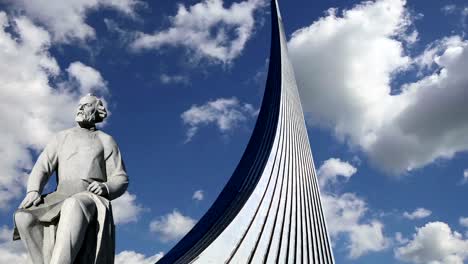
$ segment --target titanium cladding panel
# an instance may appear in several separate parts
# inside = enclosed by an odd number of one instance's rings
[[[238,264],[257,263],[296,263],[333,264],[334,260],[321,202],[319,188],[293,69],[288,57],[287,45],[281,19],[276,0],[271,2],[272,14],[272,29],[269,68],[264,97],[255,128],[242,158],[230,179],[212,206],[188,234],[161,259],[157,264],[176,263],[185,264],[189,263],[206,264],[234,263]]]

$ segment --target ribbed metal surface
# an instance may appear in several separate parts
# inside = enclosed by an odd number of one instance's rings
[[[302,110],[292,67],[287,54],[287,47],[283,28],[276,1],[272,0],[272,37],[269,69],[264,97],[256,125],[243,157],[231,178],[213,205],[188,234],[157,263],[195,263],[204,264],[237,263],[241,264],[252,263],[303,263],[334,264],[333,256],[322,208],[317,180]]]

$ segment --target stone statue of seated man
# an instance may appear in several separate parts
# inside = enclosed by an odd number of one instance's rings
[[[79,126],[57,133],[41,153],[28,178],[27,193],[19,208],[14,215],[15,227],[13,239],[21,239],[25,244],[29,254],[34,264],[70,264],[74,263],[99,264],[114,264],[115,243],[114,226],[110,201],[120,196],[126,191],[128,184],[128,179],[118,146],[112,137],[96,128],[95,124],[104,120],[107,113],[102,101],[93,95],[89,94],[80,100],[75,119]],[[47,194],[43,194],[43,189],[50,177],[56,171],[57,187],[55,191]]]

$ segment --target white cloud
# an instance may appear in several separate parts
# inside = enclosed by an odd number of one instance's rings
[[[353,166],[347,162],[342,161],[336,158],[330,158],[323,163],[320,167],[317,172],[319,180],[319,183],[322,188],[328,183],[332,184],[337,182],[338,177],[341,176],[347,180],[356,173],[357,169]]]
[[[318,171],[322,193],[321,198],[327,222],[328,231],[334,243],[344,236],[346,240],[349,258],[355,259],[371,252],[381,251],[387,248],[390,244],[390,239],[385,236],[383,231],[384,227],[383,223],[376,219],[372,219],[367,216],[368,209],[367,204],[364,200],[353,193],[338,194],[329,192],[332,186],[337,183],[336,176],[341,175],[347,179],[357,172],[357,169],[348,163],[335,158],[330,158],[323,163]]]
[[[187,76],[183,75],[175,75],[161,74],[160,79],[160,81],[164,84],[179,84],[188,85],[190,84],[190,80]]]
[[[418,31],[414,30],[412,33],[402,36],[402,38],[406,43],[411,45],[412,44],[416,43],[419,39],[419,35]]]
[[[157,31],[152,34],[138,33],[137,37],[131,46],[133,50],[152,49],[158,49],[164,46],[179,46],[187,48],[194,54],[196,58],[207,58],[224,63],[228,63],[241,54],[247,40],[251,37],[255,23],[254,16],[255,11],[264,5],[264,0],[250,0],[233,3],[229,8],[225,8],[222,0],[205,0],[187,8],[184,4],[180,4],[176,15],[170,18],[171,24],[170,28],[161,31]]]
[[[139,253],[132,251],[123,251],[121,252],[115,256],[115,264],[153,264],[163,257],[164,253],[160,252],[152,256],[148,257],[140,253]]]
[[[327,222],[328,230],[333,240],[338,240],[340,235],[344,235],[347,239],[347,247],[349,251],[348,256],[353,259],[357,258],[370,252],[375,252],[384,250],[389,246],[390,240],[384,235],[383,231],[384,225],[379,221],[375,219],[369,220],[364,220],[368,209],[365,201],[352,193],[346,193],[338,196],[322,193],[322,200]]]
[[[420,70],[420,71],[425,70],[429,70],[434,68],[438,65],[435,62],[435,58],[448,46],[447,44],[451,42],[458,42],[459,40],[455,38],[448,38],[437,41],[436,41],[427,46],[424,51],[420,55],[413,59],[413,62],[417,65]],[[419,72],[419,76],[420,75],[424,74],[421,72]]]
[[[219,130],[223,133],[225,133],[232,129],[242,122],[247,121],[247,119],[257,115],[257,112],[252,105],[244,103],[243,105],[237,98],[233,97],[234,98],[220,98],[206,103],[200,106],[194,105],[189,109],[181,114],[181,117],[184,123],[189,126],[186,136],[186,142],[189,142],[197,132],[200,126],[208,125],[212,123],[216,124]]]
[[[77,81],[79,85],[80,93],[83,94],[93,93],[94,91],[98,91],[102,92],[107,90],[107,85],[100,73],[92,67],[87,66],[80,62],[72,62],[66,70],[71,78],[76,81]]]
[[[440,158],[452,158],[457,152],[468,150],[468,89],[468,77],[463,69],[468,68],[468,42],[456,36],[436,42],[433,56],[426,56],[426,64],[435,66],[416,82],[407,84],[392,90],[391,84],[392,78],[402,71],[419,67],[417,59],[405,55],[404,43],[399,40],[407,37],[412,18],[406,10],[404,0],[380,0],[366,2],[344,12],[340,18],[332,8],[327,15],[309,26],[296,31],[289,42],[290,56],[293,62],[303,104],[309,124],[327,127],[333,130],[337,138],[348,143],[353,147],[357,146],[366,153],[372,163],[383,170],[396,174],[409,170],[422,167]]]
[[[33,264],[29,259],[28,255],[24,246],[21,241],[12,241],[13,230],[3,225],[0,229],[0,249],[1,263],[29,264]]]
[[[459,221],[460,225],[464,226],[462,227],[467,227],[468,229],[468,217],[460,217]]]
[[[395,254],[396,258],[408,262],[419,264],[463,264],[464,260],[468,257],[468,240],[463,238],[461,234],[451,230],[447,224],[442,222],[431,222],[420,228],[417,228],[412,240],[405,245],[396,249]]]
[[[123,224],[131,222],[136,222],[140,214],[145,209],[141,205],[136,203],[136,195],[130,194],[129,192],[125,192],[122,196],[112,201],[113,216],[115,224]]]
[[[39,152],[54,133],[73,125],[75,108],[81,95],[80,91],[81,87],[67,82],[63,82],[54,87],[53,80],[60,79],[61,71],[55,59],[48,53],[51,43],[49,34],[43,29],[34,25],[31,21],[24,17],[13,18],[9,19],[6,13],[0,11],[0,63],[0,81],[2,85],[0,91],[0,123],[5,124],[0,131],[0,153],[3,153],[0,164],[0,209],[5,209],[12,206],[11,201],[23,194],[27,173],[31,169],[33,164],[31,152]],[[11,26],[8,31],[4,28]],[[7,31],[13,32],[13,35]]]
[[[404,217],[411,220],[418,219],[426,218],[427,217],[431,215],[433,213],[429,210],[424,208],[417,208],[416,210],[410,213],[405,211],[403,214],[403,218]]]
[[[199,201],[202,201],[204,198],[204,194],[203,190],[198,190],[196,191],[195,191],[192,197],[192,199]]]
[[[395,240],[399,245],[408,243],[409,241],[408,239],[403,236],[401,232],[396,232],[395,235]]]
[[[196,222],[197,221],[187,216],[182,215],[178,210],[174,209],[173,212],[161,217],[157,220],[153,220],[150,224],[150,231],[156,233],[160,236],[160,240],[163,242],[175,241],[181,238],[188,232],[189,232]]]
[[[46,26],[52,34],[54,41],[66,43],[71,43],[72,41],[79,40],[83,41],[89,39],[95,38],[96,31],[89,25],[86,22],[87,15],[92,11],[102,8],[109,8],[131,17],[135,16],[135,8],[142,3],[136,0],[70,0],[66,1],[58,0],[7,0],[15,8],[25,12],[30,17],[34,20]]]

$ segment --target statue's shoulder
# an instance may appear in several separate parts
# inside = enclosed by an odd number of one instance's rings
[[[97,129],[96,134],[99,138],[105,147],[106,146],[112,146],[116,145],[116,143],[112,136],[100,130],[98,130]]]
[[[57,136],[61,135],[61,136],[72,133],[77,129],[77,127],[73,127],[71,128],[70,128],[60,131],[57,133],[56,134]]]
[[[73,132],[75,128],[68,128],[70,129],[66,129],[58,132],[54,134],[53,139],[54,140],[62,141],[62,139],[66,138],[69,134],[73,133]]]

